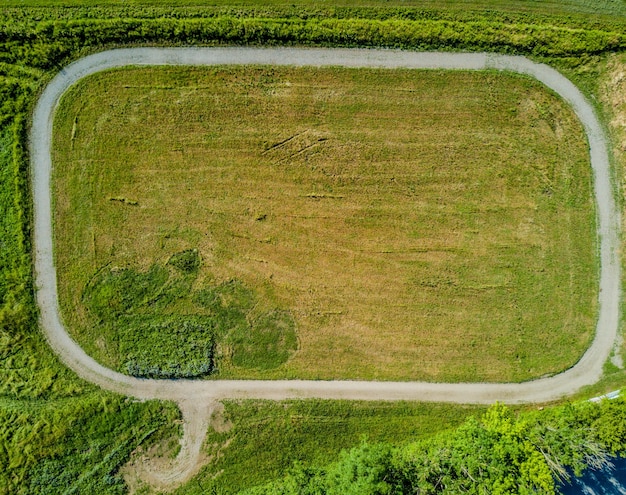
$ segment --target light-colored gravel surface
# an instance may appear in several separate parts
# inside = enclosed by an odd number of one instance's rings
[[[266,399],[311,398],[373,400],[409,400],[466,403],[491,403],[495,401],[514,403],[550,401],[565,396],[599,380],[605,362],[609,356],[617,336],[619,318],[620,282],[620,258],[619,254],[620,216],[611,179],[606,137],[593,109],[575,85],[555,70],[522,57],[477,53],[424,53],[384,50],[263,48],[133,48],[108,51],[84,58],[66,67],[53,79],[40,97],[34,112],[30,143],[34,218],[34,256],[37,300],[42,328],[51,346],[64,362],[83,378],[106,389],[143,399],[155,398],[178,401],[190,415],[192,410],[210,409],[216,400],[227,398],[262,398]],[[89,356],[69,337],[59,315],[56,278],[53,251],[53,234],[50,181],[53,114],[63,93],[77,81],[86,76],[110,68],[131,65],[212,65],[217,64],[272,64],[276,65],[456,69],[474,70],[489,69],[507,70],[533,76],[558,94],[571,105],[583,125],[587,135],[594,177],[594,190],[597,210],[600,263],[599,311],[595,339],[576,366],[558,375],[523,383],[460,383],[321,381],[286,380],[280,381],[221,380],[211,381],[135,379],[104,367]],[[189,408],[189,401],[195,402],[195,408]]]

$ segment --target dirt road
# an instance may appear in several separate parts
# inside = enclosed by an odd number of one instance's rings
[[[185,411],[209,410],[216,400],[227,398],[262,398],[266,399],[313,398],[366,400],[409,400],[466,403],[514,403],[550,401],[573,393],[582,387],[598,381],[616,340],[619,320],[620,280],[620,214],[615,201],[615,189],[611,182],[607,140],[591,106],[579,90],[567,79],[549,66],[532,62],[526,58],[491,54],[425,53],[385,50],[262,48],[133,48],[103,52],[82,59],[64,68],[49,84],[40,98],[34,112],[30,143],[32,184],[34,203],[34,256],[37,300],[42,328],[51,346],[64,362],[83,378],[108,390],[144,399],[165,399],[188,405],[191,399],[198,406]],[[54,112],[63,93],[74,83],[87,75],[110,68],[131,65],[213,65],[218,64],[273,64],[277,65],[455,69],[473,70],[498,69],[531,75],[557,93],[571,105],[584,127],[588,140],[592,167],[594,172],[594,191],[597,210],[600,265],[599,311],[595,337],[592,344],[575,366],[558,375],[523,383],[458,383],[323,381],[280,380],[276,381],[221,380],[211,381],[135,379],[103,367],[84,352],[68,335],[59,316],[56,277],[54,262],[51,190],[50,185],[52,128]]]

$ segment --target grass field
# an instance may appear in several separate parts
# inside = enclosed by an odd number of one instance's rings
[[[121,367],[120,335],[114,324],[105,329],[82,304],[83,291],[99,269],[131,268],[140,273],[184,250],[198,249],[203,262],[186,291],[159,310],[165,314],[205,314],[204,309],[189,303],[199,291],[235,280],[257,295],[247,321],[274,310],[290,311],[297,327],[298,350],[288,362],[274,367],[237,366],[232,335],[225,331],[216,350],[220,377],[411,379],[446,381],[518,381],[560,371],[576,362],[593,335],[596,268],[594,253],[594,213],[590,195],[590,174],[582,130],[568,108],[534,81],[522,77],[493,73],[276,68],[162,69],[115,70],[83,81],[67,95],[57,116],[55,138],[56,249],[63,314],[74,336],[93,355],[109,366]]]
[[[622,0],[424,0],[302,1],[215,0],[212,7],[200,0],[6,0],[2,3],[0,89],[0,318],[0,426],[0,493],[126,493],[117,473],[135,447],[151,451],[150,445],[176,430],[174,407],[114,399],[78,378],[56,358],[37,328],[32,292],[27,143],[28,110],[42,86],[63,64],[91,50],[135,43],[175,44],[222,43],[264,43],[250,38],[159,36],[160,20],[144,28],[151,40],[132,38],[128,22],[104,22],[100,20],[231,15],[242,17],[354,17],[439,19],[482,22],[472,30],[469,22],[456,23],[452,29],[471,31],[461,42],[434,42],[428,49],[480,50],[531,53],[523,44],[502,44],[502,39],[523,38],[529,29],[530,46],[562,46],[553,57],[544,61],[560,68],[584,90],[592,102],[604,104],[604,121],[611,124],[617,182],[622,179],[625,147],[624,55],[604,56],[621,48],[596,49],[593,37],[583,44],[570,43],[579,29],[621,32],[626,6]],[[465,415],[480,411],[453,405],[348,403],[309,401],[286,403],[226,402],[226,413],[234,427],[224,434],[210,431],[205,451],[212,461],[197,477],[178,489],[177,493],[231,493],[285,474],[294,460],[321,466],[336,459],[337,451],[357,444],[364,433],[372,441],[409,442],[461,423]],[[105,279],[113,266],[129,266],[125,274],[148,281],[147,273],[168,275],[161,291],[157,310],[177,314],[202,311],[193,300],[222,288],[218,280],[206,280],[212,268],[203,248],[202,266],[195,275],[177,271],[169,256],[199,246],[199,241],[181,238],[191,233],[180,230],[163,234],[165,246],[154,259],[140,254],[136,260],[100,252],[96,258],[66,250],[66,292],[80,298],[98,263],[112,262],[99,272]],[[64,141],[67,150],[77,114],[73,155],[92,133],[99,112],[113,121],[125,110],[108,108],[136,83],[154,92],[151,105],[175,100],[175,84],[171,79],[154,86],[137,76],[137,81],[120,81],[107,98],[99,91],[101,105],[72,102],[66,117]],[[546,292],[561,287],[577,286],[584,318],[591,320],[595,272],[592,261],[584,260],[574,273],[575,258],[554,266],[559,254],[549,249],[550,256],[542,259],[546,271],[563,275]],[[143,209],[146,201],[122,188],[122,180],[99,192],[101,217],[109,206],[125,207],[132,221],[132,208]],[[581,400],[623,387],[625,372],[607,364],[603,381],[578,393]],[[73,232],[76,242],[97,241],[89,226],[101,237],[103,233],[83,207],[84,222]],[[574,176],[574,195],[584,200],[587,169],[577,172],[561,166],[563,185]],[[549,234],[551,244],[560,236],[590,246],[591,230],[579,234],[562,226]],[[76,333],[85,322],[85,300],[66,303],[66,318],[73,318]],[[131,324],[124,327],[127,345],[142,314],[149,314],[149,297],[125,319]],[[112,167],[114,152],[101,143],[107,162],[93,156],[74,162],[96,167]],[[164,150],[183,148],[183,136],[174,136],[146,157],[155,163]],[[151,335],[143,350],[164,341],[163,351],[170,355],[173,333]],[[82,345],[105,362],[121,359],[87,342],[90,334],[83,334]],[[188,97],[196,98],[209,83],[180,78],[188,89],[198,85]],[[549,136],[549,119],[541,112],[529,121]],[[128,130],[128,148],[133,132],[143,141],[147,129],[122,123]],[[200,106],[187,102],[190,129]],[[146,327],[173,329],[162,322],[152,316]],[[515,126],[505,118],[498,117],[503,133]],[[154,129],[165,128],[164,121],[143,119]],[[545,343],[523,348],[549,354]],[[553,325],[547,332],[556,340],[562,330]],[[472,37],[486,34],[484,44],[471,44]],[[465,89],[483,98],[486,87]],[[185,23],[162,30],[184,33]],[[545,305],[563,309],[555,299],[545,298]],[[311,41],[307,36],[302,43],[346,43],[340,41]],[[176,308],[162,302],[178,295]],[[553,204],[570,204],[562,193]],[[535,30],[536,25],[546,27],[548,37]],[[386,43],[366,38],[362,45]],[[134,102],[146,95],[136,88]],[[350,30],[349,23],[341,24],[336,31]],[[130,200],[106,203],[113,196]],[[201,320],[206,316],[194,314],[190,321]],[[265,374],[280,376],[284,368]],[[604,430],[620,433],[619,425]],[[109,341],[103,337],[98,341],[103,347]],[[515,23],[533,26],[515,29]],[[256,289],[255,297],[268,297]],[[567,275],[581,273],[581,280]],[[553,101],[544,95],[538,101]],[[493,32],[492,20],[500,29]]]
[[[477,406],[407,403],[305,400],[280,402],[266,401],[227,401],[225,415],[232,428],[222,433],[209,431],[207,442],[207,454],[216,461],[206,466],[195,479],[175,492],[182,495],[205,494],[216,488],[218,493],[231,494],[282,476],[298,462],[308,466],[322,466],[336,457],[341,450],[358,445],[365,437],[371,442],[392,442],[399,445],[427,438],[437,432],[457,427],[468,416],[482,414],[486,408]]]
[[[568,108],[531,80],[506,75],[438,72],[276,69],[272,68],[179,69],[117,70],[83,82],[69,94],[58,116],[56,138],[57,253],[63,314],[81,344],[103,362],[119,368],[123,361],[119,325],[103,328],[80,301],[92,276],[104,266],[144,270],[186,249],[199,249],[203,265],[185,290],[198,292],[234,279],[259,295],[248,318],[276,308],[292,311],[296,322],[300,349],[287,364],[264,371],[238,366],[232,355],[232,339],[225,338],[218,357],[220,376],[457,380],[523,380],[559,371],[574,363],[588,343],[594,329],[595,261],[593,254],[593,211],[589,194],[590,174],[580,129]],[[183,296],[161,309],[166,314],[204,313]]]
[[[487,10],[550,13],[556,14],[571,13],[614,15],[626,15],[626,8],[621,0],[567,0],[563,1],[545,0],[468,0],[361,0],[357,2],[350,0],[317,1],[309,0],[300,0],[296,2],[284,0],[273,0],[261,2],[257,0],[214,0],[210,3],[203,0],[100,0],[96,1],[74,0],[5,0],[5,5],[12,7],[37,6],[45,7],[54,6],[121,6],[162,5],[178,7],[196,6],[209,7],[213,6],[244,7],[287,6],[298,6],[324,8],[361,6],[383,8],[395,7],[446,10]]]

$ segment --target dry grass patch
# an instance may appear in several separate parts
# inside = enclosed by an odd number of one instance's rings
[[[54,180],[57,263],[62,310],[73,336],[95,357],[112,366],[120,364],[115,332],[97,327],[81,301],[83,291],[96,271],[104,265],[147,269],[156,262],[164,264],[174,253],[197,247],[203,260],[192,290],[234,279],[258,293],[258,310],[289,309],[296,321],[300,349],[285,365],[266,371],[239,368],[230,360],[227,341],[219,348],[220,377],[480,381],[519,381],[557,372],[574,364],[591,340],[595,325],[596,272],[594,211],[587,149],[581,127],[569,107],[531,78],[493,72],[219,67],[215,68],[130,68],[98,74],[82,81],[65,96],[55,122]],[[182,299],[167,310],[181,315],[199,311]]]

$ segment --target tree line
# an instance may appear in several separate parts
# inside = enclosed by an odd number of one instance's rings
[[[586,402],[568,405],[537,412],[516,415],[504,405],[495,404],[479,419],[471,416],[457,429],[420,442],[398,447],[385,443],[373,444],[363,441],[358,447],[343,451],[336,462],[328,466],[312,468],[296,463],[284,479],[246,491],[241,495],[363,495],[412,494],[429,495],[462,493],[507,495],[556,494],[561,483],[589,468],[601,469],[610,465],[610,458],[626,453],[626,401],[621,398],[613,401],[605,400],[599,404]]]

